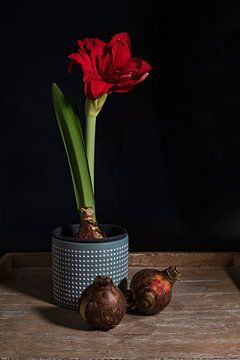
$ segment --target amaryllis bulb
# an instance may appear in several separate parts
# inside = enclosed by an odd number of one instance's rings
[[[151,315],[155,314],[163,310],[169,303],[171,299],[172,287],[178,278],[181,274],[177,268],[173,266],[161,271],[154,269],[144,269],[136,273],[133,277],[131,281],[130,287],[131,293],[127,295],[128,303],[128,307],[131,311],[134,307],[134,302],[138,310],[145,314]]]
[[[107,330],[112,328],[119,324],[123,317],[126,312],[127,304],[125,297],[119,288],[113,284],[111,277],[100,275],[95,278],[93,283],[85,289],[81,296],[80,301],[80,314],[84,320],[86,320],[93,328],[103,330]]]

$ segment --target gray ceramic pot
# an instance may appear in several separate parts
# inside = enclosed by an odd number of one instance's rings
[[[52,254],[53,288],[53,298],[58,305],[75,310],[77,310],[80,296],[84,289],[93,282],[97,275],[106,275],[111,277],[114,283],[124,290],[127,286],[128,268],[128,235],[126,230],[121,227],[113,225],[99,225],[102,230],[106,233],[108,237],[102,240],[76,241],[73,236],[79,229],[79,224],[58,228],[53,231],[52,238]]]

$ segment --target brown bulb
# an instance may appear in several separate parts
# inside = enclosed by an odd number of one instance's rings
[[[107,330],[113,328],[120,323],[123,317],[126,312],[127,305],[126,298],[118,287],[114,285],[110,277],[98,275],[95,279],[93,283],[85,289],[80,298],[79,307],[80,313],[83,319],[87,321],[93,328],[103,330]]]
[[[153,315],[163,310],[169,303],[171,299],[172,287],[177,279],[181,275],[178,269],[173,266],[161,271],[154,269],[144,269],[136,273],[133,277],[131,282],[130,287],[132,298],[137,308],[144,314]]]

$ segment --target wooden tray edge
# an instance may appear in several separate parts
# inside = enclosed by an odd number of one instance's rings
[[[230,267],[240,265],[240,253],[236,252],[151,252],[145,253],[133,253],[129,255],[129,260],[130,266],[134,267],[143,266],[168,266],[175,265],[173,266],[196,267]]]
[[[129,267],[166,267],[171,265],[189,267],[225,267],[240,266],[240,253],[236,252],[144,252],[130,252],[129,257]],[[6,253],[0,260],[0,279],[5,276],[11,271],[13,267],[51,267],[51,252],[32,252],[26,253],[20,252],[18,253]]]

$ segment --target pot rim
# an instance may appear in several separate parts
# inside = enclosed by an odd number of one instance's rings
[[[120,234],[101,239],[92,239],[80,240],[75,238],[71,236],[62,235],[62,230],[65,225],[55,228],[52,232],[52,237],[56,238],[62,241],[65,241],[75,243],[80,243],[84,244],[89,243],[107,243],[115,241],[121,240],[127,236],[128,236],[128,234],[127,230],[123,227],[118,225],[106,224],[98,224],[100,228],[103,228],[104,232],[105,230],[113,228],[119,231],[119,233]],[[73,229],[79,227],[79,224],[69,224],[71,225],[66,226]]]

